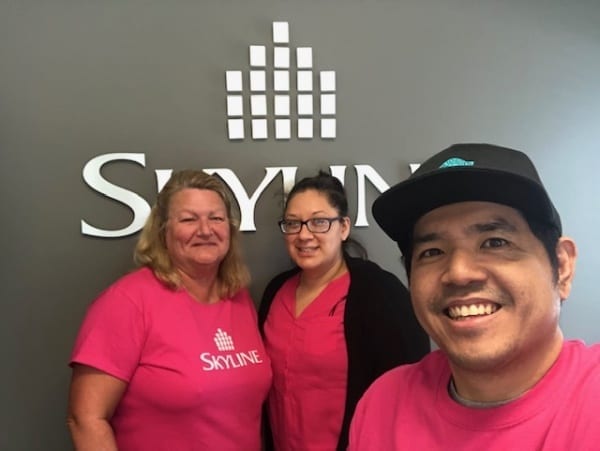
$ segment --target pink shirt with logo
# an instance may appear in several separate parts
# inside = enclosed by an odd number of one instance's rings
[[[214,304],[202,304],[192,299],[185,290],[173,291],[158,281],[149,269],[143,268],[123,277],[102,293],[90,306],[78,335],[70,362],[88,365],[127,382],[128,386],[111,420],[119,450],[260,450],[261,406],[267,395],[271,381],[271,368],[257,328],[255,308],[247,291],[243,289],[230,299],[224,299]]]
[[[266,348],[272,362],[273,372],[273,387],[269,396],[268,407],[275,449],[289,451],[332,450],[336,448],[340,433],[346,396],[347,370],[347,353],[343,325],[346,297],[351,278],[347,273],[333,281],[296,318],[295,313],[295,292],[299,282],[299,274],[287,280],[275,296],[264,326]]]
[[[600,450],[600,345],[586,347],[581,341],[566,341],[556,363],[540,381],[522,397],[501,406],[484,408],[470,408],[457,403],[447,394],[450,374],[447,358],[439,351],[431,353],[418,363],[399,367],[388,372],[375,381],[358,404],[351,426],[349,451],[417,450],[506,451],[512,450],[587,451]]]

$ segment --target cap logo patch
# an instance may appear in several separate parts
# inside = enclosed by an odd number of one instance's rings
[[[439,168],[459,167],[470,166],[474,166],[474,161],[470,161],[455,157],[454,157],[447,160],[442,164],[441,164]]]

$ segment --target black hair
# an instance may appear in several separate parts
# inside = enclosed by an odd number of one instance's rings
[[[553,280],[556,284],[558,280],[558,259],[556,251],[556,247],[560,238],[561,234],[555,226],[529,218],[521,212],[532,233],[542,244],[549,258],[553,276]],[[402,257],[402,261],[405,267],[408,278],[410,278],[412,254],[413,248],[413,241],[412,230],[411,235],[408,240],[408,245]]]
[[[336,209],[338,215],[344,217],[348,216],[348,202],[345,188],[339,179],[320,169],[316,176],[303,178],[295,184],[286,197],[284,204],[284,213],[287,208],[290,200],[297,194],[310,190],[314,190],[324,195],[332,207]],[[350,249],[354,250],[353,254],[363,259],[367,259],[367,252],[363,245],[353,238],[349,236],[342,244],[343,253],[349,253]]]
[[[553,275],[553,279],[556,284],[558,281],[558,272],[559,266],[557,253],[556,251],[558,242],[560,238],[561,234],[555,227],[538,221],[526,219],[533,234],[543,245],[548,255]]]

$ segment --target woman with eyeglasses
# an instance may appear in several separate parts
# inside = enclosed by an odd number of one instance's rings
[[[278,275],[266,287],[259,310],[259,324],[273,368],[273,383],[266,406],[267,449],[284,450],[345,450],[348,442],[348,428],[358,400],[371,383],[384,372],[400,364],[416,362],[430,350],[429,339],[416,320],[409,299],[409,294],[398,278],[367,259],[365,249],[349,237],[351,227],[345,190],[339,179],[320,171],[316,176],[302,179],[290,191],[285,204],[283,217],[279,223],[287,250],[296,267]],[[347,247],[352,244],[361,258],[349,256]]]

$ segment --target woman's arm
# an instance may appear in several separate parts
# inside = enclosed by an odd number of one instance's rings
[[[95,450],[100,451],[116,451],[117,447],[113,431],[109,422],[127,386],[127,383],[106,373],[86,365],[74,364],[69,395],[69,410],[67,422],[75,448],[79,451]]]

